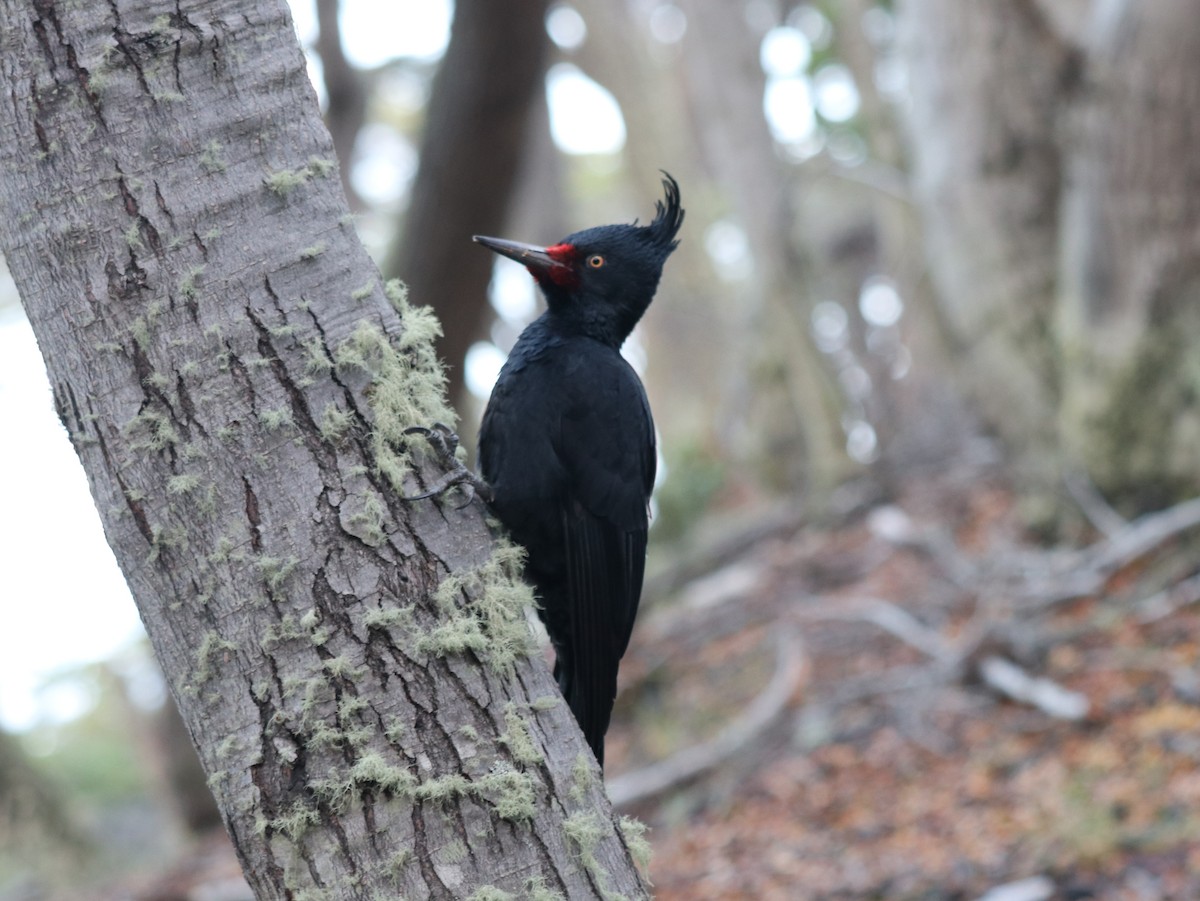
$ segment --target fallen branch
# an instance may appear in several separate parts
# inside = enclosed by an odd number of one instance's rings
[[[936,631],[929,628],[907,611],[891,602],[876,598],[866,598],[843,605],[836,609],[823,609],[801,612],[796,617],[803,621],[828,621],[861,622],[872,624],[937,661],[947,663],[960,658],[961,654],[955,647]]]
[[[806,660],[798,636],[791,632],[785,632],[778,637],[776,667],[770,683],[751,703],[745,712],[710,741],[684,749],[657,763],[614,778],[607,783],[608,794],[615,807],[626,807],[659,795],[716,767],[746,748],[779,718],[804,680],[807,672]]]
[[[1086,717],[1090,707],[1086,696],[1068,689],[1048,679],[1031,676],[1015,664],[1001,657],[990,655],[980,661],[978,669],[983,682],[997,692],[1015,701],[1028,704],[1055,718],[1073,721],[1077,721]]]

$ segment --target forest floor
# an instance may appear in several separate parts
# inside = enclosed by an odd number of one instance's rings
[[[1108,516],[1108,534],[1086,534],[1078,549],[1046,548],[1023,533],[1010,490],[985,471],[913,479],[887,499],[855,504],[835,524],[811,525],[797,511],[775,511],[739,540],[728,530],[710,552],[649,583],[647,603],[622,670],[622,691],[609,739],[609,791],[650,826],[655,855],[649,871],[659,901],[738,899],[862,899],[995,901],[1200,899],[1200,581],[1195,577],[1200,503],[1127,525]],[[166,901],[245,897],[232,851],[224,837],[201,847],[166,872],[89,897]]]
[[[835,529],[785,528],[685,590],[673,609],[649,613],[623,670],[626,689],[609,743],[613,780],[737,719],[785,666],[793,667],[785,705],[725,749],[729,758],[706,774],[629,807],[651,825],[655,855],[650,871],[658,899],[982,899],[989,901],[1200,899],[1200,610],[1195,574],[1194,504],[1130,525],[1111,520],[1111,533],[1079,552],[1043,549],[1023,535],[1012,496],[1002,483],[973,473],[914,482],[885,505],[864,506]]]

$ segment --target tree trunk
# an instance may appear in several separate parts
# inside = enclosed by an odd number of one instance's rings
[[[548,0],[497,3],[492,0],[457,0],[451,38],[432,87],[421,146],[420,163],[403,229],[393,242],[383,269],[389,277],[403,277],[417,296],[430,305],[446,330],[436,349],[448,366],[448,392],[457,406],[464,389],[463,369],[466,351],[483,336],[492,316],[487,294],[495,257],[469,244],[472,234],[498,234],[504,229],[510,198],[517,180],[534,100],[542,85],[548,40],[543,23]]]
[[[365,206],[354,188],[349,177],[355,145],[366,118],[369,95],[367,84],[361,73],[349,61],[344,52],[340,23],[341,0],[316,0],[318,31],[315,43],[315,49],[321,61],[323,80],[327,96],[326,124],[329,130],[340,166],[342,188],[352,209],[360,210]]]
[[[516,554],[491,542],[478,508],[399,501],[397,492],[421,482],[402,430],[447,416],[428,313],[408,307],[399,285],[384,288],[350,224],[325,129],[282,1],[62,4],[49,0],[0,0],[5,49],[0,59],[0,240],[45,357],[56,407],[82,461],[106,530],[203,764],[251,885],[259,898],[506,897],[501,891],[576,898],[646,894],[577,728],[540,660],[532,659]]]
[[[1056,307],[1060,191],[1062,172],[1058,125],[1065,91],[1071,87],[1076,57],[1034,0],[988,0],[967,4],[951,0],[907,0],[899,5],[902,47],[909,73],[912,100],[906,106],[911,146],[914,195],[923,215],[928,256],[943,318],[960,362],[965,385],[986,420],[1014,450],[1027,450],[1020,463],[1032,467],[1054,457],[1060,370],[1053,327]],[[1052,473],[1029,474],[1036,483],[1054,479]]]
[[[761,465],[776,487],[806,490],[806,501],[819,509],[835,486],[854,471],[845,451],[840,393],[812,340],[809,326],[814,297],[798,235],[789,179],[761,110],[765,78],[759,60],[760,36],[751,29],[741,4],[717,4],[688,0],[682,4],[689,25],[683,47],[683,64],[699,141],[710,166],[729,193],[728,202],[748,240],[756,275],[737,302],[751,317],[742,366],[752,374],[738,405],[749,414],[743,430],[761,437]]]
[[[1200,26],[1194,4],[1183,0],[1142,3],[1119,1],[1099,4],[1088,37],[1088,88],[1074,123],[1070,172],[1064,205],[1063,340],[1070,365],[1065,382],[1064,434],[1070,448],[1085,462],[1098,485],[1132,513],[1200,493],[1200,369],[1194,340],[1200,329],[1200,96],[1195,63],[1200,56]]]
[[[1136,513],[1200,491],[1195,449],[1200,438],[1197,367],[1188,337],[1199,328],[1200,164],[1195,153],[1200,109],[1194,74],[1200,34],[1193,5],[1183,0],[1143,4],[1122,0],[1091,4],[1089,11],[1081,0],[988,0],[967,5],[947,0],[906,0],[899,7],[913,101],[908,107],[916,193],[925,217],[930,263],[947,323],[964,361],[963,372],[984,414],[1044,488],[1062,465],[1085,468],[1105,493]]]

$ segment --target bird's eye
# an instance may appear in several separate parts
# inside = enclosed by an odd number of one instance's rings
[[[605,260],[603,256],[596,254],[588,257],[587,264],[592,268],[600,268],[605,265]]]

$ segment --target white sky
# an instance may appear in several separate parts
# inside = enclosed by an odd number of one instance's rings
[[[6,436],[0,442],[0,467],[3,501],[0,505],[0,602],[4,624],[0,646],[0,724],[12,729],[31,726],[38,714],[36,688],[50,674],[62,667],[105,658],[137,637],[141,630],[138,614],[103,534],[82,468],[53,410],[49,385],[32,330],[18,309],[9,305],[0,312],[0,419]],[[62,716],[78,712],[71,697],[58,692],[45,698],[52,706],[47,715]]]

